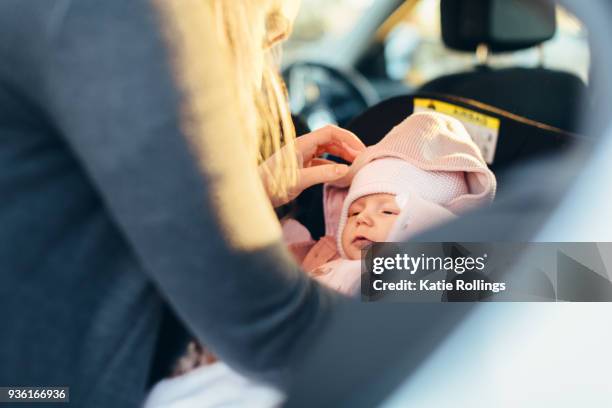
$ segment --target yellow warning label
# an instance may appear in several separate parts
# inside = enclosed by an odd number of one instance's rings
[[[421,98],[415,98],[414,101],[415,112],[417,107],[422,108],[420,109],[434,110],[438,112],[452,116],[462,121],[474,123],[472,124],[483,126],[497,131],[499,129],[500,123],[499,119],[482,114],[478,112],[455,105],[449,103],[436,100]]]

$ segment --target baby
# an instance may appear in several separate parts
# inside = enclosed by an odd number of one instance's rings
[[[317,242],[312,240],[308,231],[294,219],[283,223],[285,241],[304,270],[323,284],[345,294],[354,294],[360,290],[361,250],[374,242],[389,241],[402,241],[426,229],[455,218],[458,214],[493,201],[497,181],[484,161],[480,152],[461,123],[453,118],[438,113],[418,113],[410,116],[392,130],[377,144],[369,147],[355,160],[346,176],[336,182],[324,186],[324,207],[326,235]],[[282,395],[270,387],[248,380],[218,360],[205,348],[192,341],[187,354],[180,359],[175,368],[175,378],[165,379],[156,385],[145,404],[147,408],[166,407],[178,402],[200,406],[209,406],[238,396],[252,405],[270,406],[281,405]]]
[[[394,128],[378,143],[370,147],[357,158],[346,176],[336,182],[324,186],[324,209],[327,235],[317,242],[305,241],[291,244],[290,248],[304,269],[321,282],[344,293],[355,293],[359,288],[361,250],[374,242],[403,241],[429,228],[456,218],[458,214],[491,202],[494,198],[496,186],[495,176],[488,168],[479,150],[461,123],[452,117],[432,112],[421,112],[410,116]]]
[[[360,259],[362,249],[375,242],[384,242],[400,212],[400,209],[395,200],[396,196],[386,193],[376,193],[361,197],[352,202],[348,210],[347,219],[341,237],[341,246],[347,258],[353,260]]]

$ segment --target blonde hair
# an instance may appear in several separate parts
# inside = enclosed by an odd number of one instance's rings
[[[260,248],[277,241],[281,236],[281,230],[270,201],[270,194],[276,199],[288,196],[297,179],[298,158],[295,147],[295,133],[288,106],[284,85],[278,73],[278,66],[272,46],[289,34],[292,25],[282,14],[282,0],[152,0],[156,7],[170,55],[171,66],[181,93],[180,125],[207,181],[207,192],[224,233],[223,237],[235,248],[250,249]],[[262,182],[261,175],[266,179],[266,186]]]
[[[295,150],[295,131],[288,103],[285,84],[279,73],[280,57],[281,50],[278,44],[290,34],[292,25],[282,13],[282,0],[207,0],[213,4],[218,38],[229,50],[231,63],[228,69],[234,80],[236,97],[240,105],[241,115],[247,120],[241,121],[243,138],[257,159],[258,164],[268,183],[268,192],[276,197],[286,197],[290,189],[297,181],[297,172],[298,162]],[[256,72],[253,65],[255,61],[263,60],[262,72]],[[262,25],[256,23],[258,18],[264,20]],[[263,33],[258,31],[258,27],[264,27]]]

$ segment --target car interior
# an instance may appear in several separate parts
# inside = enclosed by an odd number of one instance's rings
[[[539,66],[529,67],[492,68],[487,65],[488,53],[511,52],[538,46],[554,36],[556,28],[555,4],[548,2],[480,0],[455,1],[440,0],[440,10],[442,37],[446,47],[466,52],[484,53],[482,60],[469,71],[438,77],[412,92],[388,98],[372,105],[343,125],[358,135],[366,145],[375,144],[394,126],[416,110],[414,106],[426,104],[423,108],[437,110],[435,105],[442,103],[446,113],[454,116],[466,124],[480,120],[495,121],[494,135],[488,135],[490,143],[479,144],[488,163],[498,178],[498,192],[504,192],[506,172],[536,158],[562,152],[575,144],[589,144],[589,138],[579,134],[581,108],[588,105],[587,88],[582,79],[573,74]],[[310,230],[314,240],[324,235],[322,196],[322,186],[315,186],[303,193],[291,207],[291,215]],[[316,63],[304,62],[292,65],[291,70],[297,66],[323,69],[349,89],[351,95],[361,95],[366,81],[357,74]],[[307,133],[308,125],[295,115],[297,134]],[[312,105],[300,113],[306,116],[330,100]],[[358,103],[364,105],[371,103],[373,97],[358,97]],[[333,160],[343,162],[340,158],[329,157]]]
[[[478,101],[532,120],[571,132],[578,132],[577,116],[586,96],[586,84],[574,74],[544,67],[516,67],[493,69],[487,63],[488,53],[511,52],[537,47],[554,36],[556,29],[555,3],[542,2],[494,1],[469,0],[465,1],[442,0],[440,4],[442,38],[446,47],[455,50],[484,54],[479,64],[469,71],[443,76],[426,83],[418,91],[423,92],[460,96]]]
[[[401,91],[370,105],[360,113],[336,122],[359,135],[367,145],[375,143],[404,118],[416,110],[441,108],[455,110],[455,116],[466,124],[483,117],[494,122],[497,130],[489,164],[498,177],[499,201],[490,208],[462,218],[458,221],[426,233],[416,239],[425,242],[456,240],[466,242],[518,240],[530,241],[555,208],[579,169],[585,166],[603,124],[607,110],[595,101],[592,77],[588,85],[577,75],[541,66],[531,67],[492,68],[486,63],[491,55],[539,47],[554,35],[557,25],[554,9],[556,2],[533,0],[440,0],[440,13],[444,44],[449,48],[476,53],[478,62],[468,71],[437,77],[414,89],[398,86]],[[440,304],[412,305],[410,316],[383,302],[376,309],[387,308],[388,320],[371,322],[372,308],[362,307],[360,318],[349,312],[335,318],[336,328],[329,334],[297,381],[300,385],[291,393],[287,406],[374,406],[384,400],[391,391],[415,372],[427,354],[474,309],[473,305],[455,305],[451,308]],[[321,186],[311,188],[301,195],[290,214],[307,226],[315,239],[323,235]],[[585,25],[602,25],[596,7],[581,13],[582,2],[558,0],[583,18]],[[334,387],[322,386],[319,378],[321,366],[328,367],[328,375],[334,378]],[[371,62],[378,60],[373,54],[380,45],[373,44],[363,55]],[[303,132],[309,127],[306,118],[299,127]],[[356,63],[357,70],[364,72],[362,59]],[[324,64],[317,64],[320,73],[328,71]],[[334,76],[347,80],[340,69]],[[290,70],[286,72],[291,93]],[[603,80],[598,86],[610,85]],[[596,27],[590,26],[590,32],[595,32]],[[381,331],[389,335],[378,336]]]

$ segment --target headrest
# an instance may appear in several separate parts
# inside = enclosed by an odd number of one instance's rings
[[[486,44],[491,52],[513,51],[532,47],[550,39],[554,36],[556,29],[556,18],[554,2],[550,0],[441,0],[441,19],[442,37],[445,44],[449,48],[461,51],[474,51],[479,44]]]

